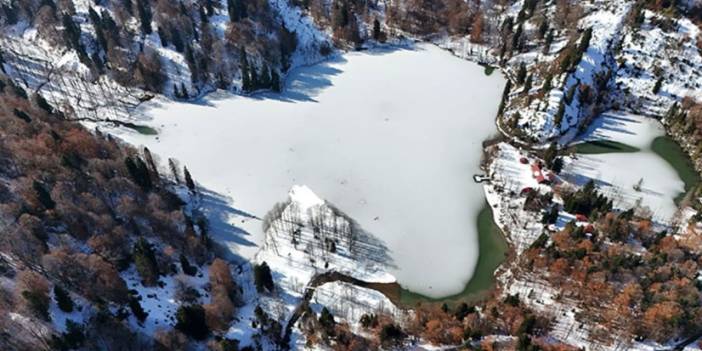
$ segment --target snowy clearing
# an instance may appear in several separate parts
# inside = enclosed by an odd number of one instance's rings
[[[123,130],[112,130],[131,144],[145,145],[164,159],[174,157],[187,165],[196,180],[209,191],[210,216],[214,236],[244,258],[252,258],[264,238],[260,221],[242,215],[246,213],[262,218],[275,202],[282,201],[293,184],[304,184],[355,219],[363,229],[385,241],[397,268],[392,272],[403,286],[434,298],[460,292],[470,278],[477,260],[477,216],[485,201],[481,187],[470,179],[478,171],[482,141],[495,131],[494,118],[505,80],[497,73],[487,77],[479,65],[461,60],[433,46],[418,45],[408,49],[387,49],[345,54],[325,63],[296,70],[291,73],[285,93],[243,97],[217,92],[191,104],[159,99],[143,106],[146,122],[160,131],[158,136],[141,135]]]

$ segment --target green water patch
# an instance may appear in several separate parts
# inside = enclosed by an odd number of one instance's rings
[[[638,148],[622,143],[616,141],[604,140],[596,140],[577,144],[573,146],[575,153],[582,154],[594,154],[617,153],[629,153],[641,151]]]
[[[487,296],[495,284],[494,272],[505,259],[508,253],[508,244],[503,234],[497,225],[493,222],[493,215],[491,207],[486,203],[484,207],[479,213],[477,223],[478,229],[479,255],[477,264],[472,277],[462,292],[451,296],[440,298],[433,298],[418,294],[405,289],[401,289],[400,302],[403,306],[413,307],[420,303],[443,303],[454,304],[462,302],[471,303]],[[461,269],[461,267],[446,267],[446,269]]]
[[[480,63],[478,64],[484,68],[484,74],[487,76],[489,76],[498,68],[485,63]]]
[[[700,178],[687,154],[685,152],[673,139],[667,136],[661,136],[654,139],[651,146],[652,151],[661,157],[673,167],[684,184],[685,192],[678,195],[675,199],[676,204],[683,200],[686,194],[698,187],[700,183]]]
[[[157,130],[151,127],[143,125],[138,125],[130,123],[123,125],[126,127],[136,131],[141,134],[146,135],[156,135],[158,134]]]

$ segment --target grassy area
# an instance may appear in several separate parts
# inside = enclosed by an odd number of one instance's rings
[[[415,306],[418,302],[427,303],[445,303],[453,304],[461,302],[472,302],[485,296],[493,287],[495,282],[494,273],[497,268],[504,260],[508,251],[508,245],[502,233],[493,221],[493,215],[490,206],[486,204],[478,216],[478,226],[479,256],[475,271],[471,279],[461,293],[443,298],[435,299],[403,289],[400,298],[401,304],[405,306]],[[460,269],[460,267],[447,267],[447,269]]]
[[[652,143],[651,148],[654,152],[665,160],[674,168],[685,185],[685,192],[676,197],[676,203],[682,200],[688,192],[696,188],[700,182],[700,176],[696,171],[687,155],[681,147],[671,138],[667,136],[662,136],[654,139]]]
[[[614,141],[602,141],[598,140],[596,141],[591,141],[574,145],[574,151],[579,154],[592,154],[617,153],[628,153],[641,151],[637,148],[629,145]]]

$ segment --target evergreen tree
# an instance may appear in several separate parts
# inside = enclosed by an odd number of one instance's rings
[[[579,44],[578,49],[579,54],[581,55],[586,51],[589,46],[590,41],[592,36],[592,28],[588,28],[584,33]]]
[[[246,50],[242,46],[240,49],[240,67],[242,79],[242,90],[246,92],[250,91],[253,89],[251,80],[250,71]]]
[[[192,178],[190,173],[187,168],[188,167],[184,167],[184,176],[186,184],[186,185],[190,191],[194,192],[195,190],[195,184]]]
[[[543,54],[548,54],[550,50],[550,48],[553,42],[554,38],[553,30],[549,30],[549,31],[545,39],[543,50]]]
[[[521,62],[518,70],[516,80],[517,78],[517,83],[518,85],[522,85],[524,83],[527,73],[527,71],[526,66],[524,62]]]
[[[141,29],[143,33],[147,34],[147,35],[152,33],[152,24],[151,26],[152,19],[152,15],[151,6],[148,0],[136,0],[137,6],[138,15],[140,20]]]
[[[260,80],[259,84],[261,88],[271,88],[271,80],[270,69],[267,64],[264,64],[264,65],[261,72]]]
[[[278,74],[275,70],[271,70],[271,89],[276,92],[281,92],[281,85],[280,78]]]
[[[138,321],[143,323],[146,319],[148,317],[148,313],[144,311],[137,297],[135,296],[131,296],[129,300],[128,304],[132,313]]]
[[[33,183],[33,188],[37,195],[39,201],[45,209],[50,210],[55,208],[56,204],[53,200],[50,193],[43,184],[35,180]]]
[[[157,29],[157,33],[159,37],[161,44],[162,47],[168,47],[169,43],[168,41],[168,37],[166,35],[165,31],[164,31],[162,26],[159,26]]]
[[[659,93],[663,83],[663,77],[660,77],[656,82],[652,90],[653,94],[657,94]]]
[[[191,265],[189,261],[185,255],[181,254],[179,258],[182,270],[186,275],[193,276],[197,273],[197,268]]]
[[[196,340],[204,340],[209,334],[209,329],[206,323],[205,311],[202,305],[186,305],[180,306],[176,314],[176,323],[175,328]]]
[[[134,247],[133,252],[133,256],[136,268],[145,285],[152,286],[156,284],[159,274],[155,253],[151,244],[142,237],[140,237]]]
[[[548,22],[546,18],[544,18],[544,19],[541,23],[538,30],[538,35],[539,39],[543,39],[546,35],[548,32],[549,27]]]
[[[330,334],[332,333],[336,324],[334,317],[329,310],[325,307],[323,307],[320,316],[318,320],[323,329],[329,333]]]
[[[74,308],[74,303],[70,296],[70,294],[58,285],[55,285],[53,291],[54,289],[54,297],[60,310],[67,313],[71,313]]]
[[[381,36],[382,34],[379,20],[376,18],[375,17],[373,24],[373,39],[377,41],[381,41]]]
[[[526,79],[524,86],[523,92],[526,94],[528,94],[532,87],[533,81],[533,74],[529,74]]]
[[[517,29],[512,38],[511,48],[513,51],[520,52],[522,47],[522,40],[523,26],[520,24],[517,28]]]
[[[140,186],[143,190],[148,191],[152,188],[152,184],[150,175],[147,167],[143,160],[138,156],[133,157],[127,156],[125,160],[125,164],[128,171],[130,175],[136,184]]]
[[[266,291],[271,292],[273,291],[274,287],[271,271],[269,267],[265,261],[262,264],[254,266],[254,277],[256,288],[259,293],[262,293]]]
[[[548,73],[544,79],[544,82],[542,87],[542,91],[544,94],[548,94],[552,88],[552,77],[550,73],[549,74]]]
[[[230,18],[230,22],[236,22],[242,19],[247,17],[246,7],[242,0],[227,0],[228,13]]]
[[[564,115],[565,111],[565,105],[563,101],[562,100],[559,104],[558,109],[554,117],[554,122],[555,124],[559,129],[560,130]]]

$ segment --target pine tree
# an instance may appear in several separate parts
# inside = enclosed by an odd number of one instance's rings
[[[543,50],[543,54],[547,54],[550,52],[550,48],[553,42],[554,38],[553,30],[550,30],[547,35],[545,40]]]
[[[281,92],[282,89],[279,75],[278,74],[275,70],[271,70],[271,87],[273,91],[277,92]]]
[[[563,101],[562,100],[559,104],[558,109],[554,117],[554,122],[555,124],[558,128],[560,130],[564,115],[565,111],[565,105]]]
[[[152,19],[152,15],[151,6],[148,0],[136,0],[137,4],[137,9],[140,21],[141,28],[142,32],[148,35],[152,33],[152,24],[151,26]]]
[[[663,77],[660,77],[656,82],[652,90],[653,94],[657,94],[659,93],[663,83]]]
[[[181,254],[179,258],[180,263],[183,271],[186,275],[193,276],[197,273],[197,268],[191,265],[189,261],[185,255]]]
[[[548,32],[549,27],[548,23],[547,18],[544,18],[544,19],[541,23],[538,30],[538,34],[539,39],[543,39],[546,35]]]
[[[376,18],[375,17],[373,24],[373,39],[376,41],[381,41],[381,36],[382,34],[379,20]]]
[[[168,163],[169,163],[169,167],[176,183],[176,184],[180,184],[180,176],[179,169],[177,165],[175,160],[171,158],[169,158]]]
[[[326,330],[333,330],[336,324],[334,317],[329,310],[325,307],[323,307],[322,311],[321,311],[319,319],[318,319],[321,326]]]
[[[136,268],[145,285],[148,286],[152,286],[156,284],[159,276],[159,272],[155,255],[152,245],[141,236],[133,248],[133,256]]]
[[[188,305],[180,306],[176,314],[176,323],[175,328],[196,340],[204,340],[210,333],[206,323],[206,317],[204,308],[200,305]]]
[[[143,190],[148,191],[152,188],[152,184],[150,175],[147,167],[143,160],[138,156],[133,157],[127,156],[125,160],[125,164],[128,172],[136,184],[140,186]]]
[[[55,208],[56,204],[53,200],[50,193],[43,184],[35,180],[33,183],[33,188],[37,195],[39,201],[45,209],[50,210]]]
[[[187,168],[187,167],[184,166],[184,174],[186,185],[191,192],[194,192],[195,190],[195,184],[192,178],[190,173]]]
[[[54,289],[54,296],[58,306],[60,310],[67,313],[71,313],[74,308],[74,303],[71,298],[69,293],[58,285],[55,285],[53,291]]]
[[[240,49],[240,67],[242,79],[242,90],[247,92],[252,90],[252,86],[250,74],[250,69],[247,56],[246,50],[242,47]]]
[[[260,81],[259,83],[261,88],[271,88],[271,82],[270,69],[267,64],[264,64],[264,65],[261,72]]]
[[[545,78],[544,77],[544,82],[542,87],[542,91],[545,95],[546,94],[552,89],[552,78],[551,74],[547,74]]]
[[[518,85],[522,85],[524,82],[526,77],[527,71],[526,66],[524,62],[521,62],[518,70],[516,80],[517,78],[517,83]]]
[[[529,74],[526,79],[524,86],[523,92],[526,94],[528,94],[532,87],[533,81],[533,74]]]
[[[254,266],[254,277],[256,288],[259,293],[267,292],[272,292],[274,288],[274,285],[270,268],[265,261],[262,264]]]
[[[138,298],[135,296],[131,296],[129,300],[128,304],[132,313],[138,321],[143,322],[145,321],[148,316],[148,313],[144,311],[140,303]]]

